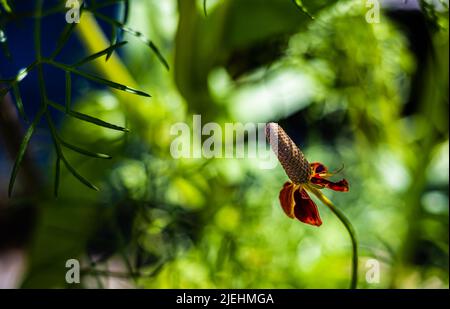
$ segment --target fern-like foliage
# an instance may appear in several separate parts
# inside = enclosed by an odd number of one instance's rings
[[[52,14],[64,13],[67,9],[63,0],[56,5],[44,10],[44,0],[37,0],[35,10],[17,15],[6,0],[0,0],[0,6],[3,10],[0,25],[0,46],[6,58],[11,56],[7,43],[7,37],[3,27],[10,21],[22,17],[34,17],[34,42],[36,53],[36,59],[26,67],[10,78],[0,79],[0,103],[8,92],[12,93],[19,114],[29,124],[22,141],[11,173],[8,191],[9,196],[12,195],[14,184],[29,143],[36,127],[43,119],[46,123],[52,139],[56,155],[55,167],[54,193],[57,197],[60,180],[60,168],[61,162],[70,173],[82,183],[93,190],[99,190],[96,186],[77,172],[67,159],[64,152],[68,150],[74,151],[82,155],[102,159],[111,159],[109,155],[88,150],[82,148],[62,139],[58,132],[49,110],[54,109],[63,113],[68,116],[99,126],[124,132],[128,132],[126,128],[110,123],[89,115],[71,110],[71,92],[72,88],[71,77],[77,75],[96,83],[140,96],[151,97],[145,92],[95,75],[80,68],[85,64],[105,55],[107,61],[113,52],[127,43],[126,41],[118,42],[119,31],[127,33],[138,38],[150,47],[164,66],[168,69],[168,64],[154,43],[141,33],[126,26],[129,9],[129,0],[107,0],[102,2],[96,1],[89,2],[83,1],[81,6],[80,15],[85,11],[91,12],[98,18],[109,24],[113,29],[109,47],[101,51],[88,56],[72,64],[68,64],[57,61],[56,58],[64,47],[77,25],[76,23],[67,24],[64,28],[51,55],[47,57],[41,53],[41,19]],[[26,117],[19,87],[20,83],[33,70],[37,70],[40,98],[40,109],[30,122]],[[49,66],[65,71],[65,92],[66,96],[64,104],[51,101],[48,97],[43,67]],[[98,12],[98,9],[117,4],[122,4],[124,8],[121,20],[117,20]]]

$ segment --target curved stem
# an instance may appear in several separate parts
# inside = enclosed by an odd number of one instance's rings
[[[358,270],[358,246],[355,231],[351,223],[345,215],[324,195],[318,189],[311,186],[307,186],[310,191],[328,207],[344,225],[351,239],[352,245],[352,272],[350,288],[355,289],[357,288]]]

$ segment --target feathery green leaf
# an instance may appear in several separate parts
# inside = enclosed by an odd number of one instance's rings
[[[72,65],[74,67],[78,67],[85,64],[86,63],[98,58],[106,54],[107,55],[113,52],[120,47],[128,43],[126,42],[128,41],[124,41],[112,45],[105,49],[89,56],[83,59]]]
[[[16,82],[12,84],[12,89],[13,95],[15,99],[17,110],[18,108],[19,113],[22,118],[23,119],[27,121],[27,119],[26,115],[24,111],[24,108],[22,100],[18,83],[17,84]]]
[[[105,159],[109,159],[113,158],[111,156],[106,154],[93,152],[68,143],[59,138],[60,143],[65,147],[81,154],[84,155],[96,158]]]
[[[20,166],[26,153],[27,148],[35,128],[41,119],[41,118],[46,110],[45,107],[42,107],[27,130],[20,145],[18,153],[14,164],[9,183],[8,196],[11,197],[16,178],[20,168]]]
[[[64,156],[60,158],[61,159],[70,173],[82,183],[88,187],[96,191],[99,191],[98,187],[97,187],[77,172],[74,167],[73,168]]]
[[[150,95],[142,91],[114,82],[92,74],[87,72],[82,71],[67,65],[57,62],[51,60],[47,60],[46,63],[78,75],[97,83],[102,84],[106,86],[137,95],[147,97],[151,97]]]
[[[160,61],[165,67],[169,71],[169,67],[168,63],[161,53],[157,47],[152,41],[147,38],[140,32],[134,30],[128,27],[122,23],[96,11],[92,11],[92,12],[97,18],[101,19],[110,24],[120,28],[121,29],[125,32],[126,32],[136,37],[146,44],[155,54]]]
[[[128,132],[129,130],[123,127],[112,124],[91,116],[78,112],[71,110],[67,112],[66,112],[65,107],[62,106],[56,103],[49,100],[46,102],[52,107],[63,112],[64,112],[68,115],[78,119],[84,121],[103,127],[115,130],[124,132]]]
[[[50,59],[55,59],[56,57],[61,51],[69,39],[74,29],[77,24],[75,23],[67,23],[64,28],[57,42],[56,47],[52,54],[51,53]]]

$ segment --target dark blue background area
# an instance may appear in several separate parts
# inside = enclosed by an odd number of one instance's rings
[[[9,78],[15,76],[19,71],[32,63],[36,57],[34,45],[34,37],[35,19],[26,15],[34,9],[36,1],[28,0],[24,1],[15,1],[13,9],[15,15],[22,16],[7,21],[3,11],[0,17],[0,25],[7,36],[8,48],[11,55],[9,59],[0,50],[0,78]],[[66,24],[65,16],[67,10],[41,18],[41,40],[42,54],[45,58],[51,55]],[[25,112],[29,121],[33,119],[40,106],[40,95],[36,68],[20,82],[19,86]],[[61,70],[44,64],[44,73],[46,84],[46,91],[49,99],[63,105],[65,104],[65,73]],[[53,151],[51,145],[51,139],[46,125],[42,120],[32,138],[33,148],[33,154],[39,165],[46,165]],[[67,64],[71,64],[87,56],[87,55],[75,33],[73,33],[55,60]],[[72,102],[76,101],[86,90],[88,85],[91,89],[101,89],[105,87],[91,82],[72,74]],[[116,19],[120,17],[120,5],[112,5],[99,10],[102,13]],[[0,175],[11,168],[2,164],[7,158],[1,145],[0,152]],[[50,108],[53,119],[58,126],[65,116],[63,113]],[[43,10],[53,7],[62,0],[45,0]],[[111,25],[99,22],[103,31],[109,36],[111,32]],[[21,119],[24,129],[30,124]]]

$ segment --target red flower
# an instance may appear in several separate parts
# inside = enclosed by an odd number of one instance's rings
[[[280,192],[279,197],[281,205],[285,213],[291,218],[296,218],[302,222],[313,225],[318,226],[322,224],[317,207],[313,200],[309,197],[307,190],[315,192],[318,189],[328,188],[336,191],[347,192],[349,189],[348,182],[344,179],[337,182],[333,182],[326,179],[336,173],[330,173],[326,167],[320,163],[315,163],[309,164],[302,152],[279,125],[275,123],[270,123],[266,125],[266,135],[281,164],[291,181],[286,182]]]
[[[327,168],[322,163],[310,163],[311,171],[311,175],[309,181],[301,184],[296,184],[290,181],[286,182],[280,192],[279,197],[282,208],[287,215],[292,218],[296,218],[302,222],[313,225],[318,226],[322,224],[317,207],[313,200],[309,196],[307,191],[311,186],[318,189],[327,188],[337,191],[346,192],[349,190],[348,182],[344,179],[343,179],[338,182],[332,182],[327,179],[325,179],[334,174],[328,172]]]

